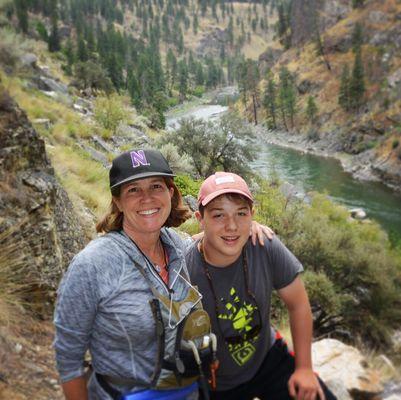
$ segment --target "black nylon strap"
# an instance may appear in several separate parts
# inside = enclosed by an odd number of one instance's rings
[[[122,393],[110,386],[106,380],[101,374],[95,373],[96,378],[103,390],[111,396],[113,400],[119,400],[121,397]]]

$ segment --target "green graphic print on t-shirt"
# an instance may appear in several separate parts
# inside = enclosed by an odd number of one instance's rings
[[[255,313],[258,309],[257,305],[249,303],[239,297],[234,287],[230,288],[230,300],[226,301],[222,298],[221,301],[227,311],[218,315],[218,319],[231,321],[232,328],[235,332],[233,336],[227,337],[225,339],[227,345],[231,356],[239,366],[242,366],[251,359],[256,350],[252,343],[257,339],[259,335],[255,333],[255,326],[251,323],[254,321]]]

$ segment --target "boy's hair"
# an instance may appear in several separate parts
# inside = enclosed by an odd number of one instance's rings
[[[236,193],[226,193],[217,197],[205,206],[201,204],[199,205],[198,210],[202,217],[203,219],[205,209],[210,205],[217,199],[224,197],[231,201],[236,202],[234,203],[244,202],[248,205],[250,210],[252,211],[253,207],[253,202],[248,198],[240,194]]]

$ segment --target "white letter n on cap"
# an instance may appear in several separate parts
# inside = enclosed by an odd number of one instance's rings
[[[150,165],[147,161],[146,156],[143,150],[138,150],[140,151],[131,151],[130,153],[133,167],[135,168],[141,165]]]

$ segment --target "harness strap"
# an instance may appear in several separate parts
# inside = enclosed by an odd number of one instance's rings
[[[95,373],[96,379],[99,384],[105,392],[109,394],[109,396],[111,396],[113,400],[119,400],[122,394],[117,390],[112,387],[108,382],[107,379],[111,379],[112,378],[107,378],[101,374]]]

